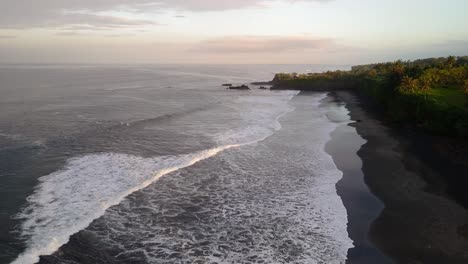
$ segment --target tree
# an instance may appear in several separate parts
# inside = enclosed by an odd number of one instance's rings
[[[463,88],[464,94],[468,96],[468,79],[464,81],[464,82]]]
[[[446,67],[450,69],[451,68],[452,68],[456,65],[457,61],[456,57],[452,56],[449,56],[447,59],[446,63]]]
[[[425,82],[426,85],[431,85],[438,84],[442,82],[445,82],[446,78],[445,77],[448,73],[448,71],[444,70],[434,69],[436,68],[433,68],[429,69],[424,71],[424,72],[420,77],[421,82]],[[422,89],[427,88],[429,88],[427,86]]]
[[[367,70],[366,75],[367,77],[372,78],[376,77],[378,73],[377,74],[377,70],[373,69],[372,69],[368,71]]]
[[[461,66],[468,65],[468,56],[461,56],[463,57],[458,57],[457,64],[459,66]]]
[[[418,88],[418,80],[412,78],[408,76],[404,76],[402,79],[401,84],[398,89],[402,92],[411,93],[415,92]]]
[[[390,65],[390,77],[389,75],[390,84],[392,87],[396,87],[400,85],[402,80],[404,76],[405,71],[404,66],[401,60],[399,60]]]
[[[427,75],[425,74],[419,78],[420,88],[421,90],[426,91],[430,90],[431,89],[434,82],[432,77],[431,75]]]

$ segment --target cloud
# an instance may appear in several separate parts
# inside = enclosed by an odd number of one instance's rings
[[[320,38],[315,38],[307,35],[305,36],[293,36],[285,37],[263,36],[251,36],[227,37],[212,39],[204,41],[191,48],[190,51],[195,52],[220,53],[265,53],[284,52],[297,51],[318,50],[327,49],[335,47],[335,43],[332,39]]]
[[[17,38],[17,36],[11,35],[0,35],[0,39],[13,39]]]
[[[273,2],[276,0],[211,0],[163,0],[159,1],[147,1],[152,3],[161,7],[173,8],[178,9],[194,11],[210,11],[229,10],[246,8],[253,7],[265,7],[269,2]],[[334,0],[286,0],[290,3],[301,2],[328,2]]]
[[[91,27],[102,28],[112,28],[151,25],[157,24],[156,22],[148,20],[126,18],[117,16],[103,15],[102,12],[108,11],[131,10],[132,5],[137,5],[149,2],[148,0],[136,0],[132,1],[122,0],[97,0],[93,1],[89,0],[46,0],[40,1],[18,0],[13,1],[5,0],[0,0],[0,28],[20,29],[31,28],[44,28],[65,27],[73,25],[87,25]]]
[[[159,25],[157,22],[149,20],[137,19],[132,19],[121,17],[88,13],[83,13],[64,12],[60,13],[53,13],[53,15],[35,20],[32,20],[32,17],[28,17],[28,21],[17,20],[16,23],[2,21],[0,17],[0,29],[3,24],[3,28],[37,28],[41,27],[46,28],[74,28],[77,30],[81,30],[112,29],[119,28],[140,26]]]
[[[158,25],[158,23],[149,20],[133,19],[111,16],[100,15],[81,13],[71,13],[63,16],[61,20],[55,22],[60,22],[69,25],[88,25],[93,27],[102,28],[119,28],[133,26]]]
[[[56,35],[61,36],[75,36],[80,34],[77,32],[71,31],[67,31],[65,32],[57,32]]]
[[[39,0],[32,1],[30,0],[0,0],[0,28],[25,28],[66,26],[72,24],[86,24],[98,27],[102,26],[115,27],[126,27],[146,24],[147,25],[155,24],[154,22],[135,19],[125,19],[120,17],[104,16],[98,14],[108,11],[123,11],[136,14],[160,12],[162,10],[212,11],[219,11],[263,6],[275,0],[168,0]],[[287,0],[291,2],[325,2],[333,0]],[[81,14],[77,16],[77,10]]]

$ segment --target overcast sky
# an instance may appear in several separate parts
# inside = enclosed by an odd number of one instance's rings
[[[26,63],[30,62],[63,63],[287,63],[350,64],[402,59],[410,59],[433,56],[468,55],[468,1],[463,0],[254,0],[25,0],[0,0],[0,63]]]

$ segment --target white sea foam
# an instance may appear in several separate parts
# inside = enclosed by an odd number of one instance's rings
[[[69,160],[68,165],[62,170],[41,178],[40,183],[33,195],[28,198],[29,204],[18,217],[23,219],[21,232],[27,239],[27,250],[12,263],[28,264],[37,262],[40,255],[50,255],[69,241],[70,236],[86,228],[94,220],[104,215],[113,227],[109,232],[125,232],[145,244],[145,248],[139,249],[152,262],[159,262],[151,253],[161,249],[154,245],[158,242],[170,247],[176,243],[173,237],[164,235],[161,226],[133,223],[132,230],[115,228],[127,221],[134,221],[132,207],[124,202],[116,209],[106,210],[121,203],[130,193],[143,189],[151,194],[151,188],[146,188],[164,175],[192,165],[226,150],[257,142],[266,138],[281,128],[279,118],[294,108],[287,102],[297,93],[293,92],[280,92],[272,97],[264,98],[255,95],[236,98],[231,108],[237,108],[244,122],[242,127],[214,135],[220,147],[183,155],[146,158],[123,154],[107,153],[84,156]],[[330,138],[330,134],[339,124],[328,121],[327,115],[343,115],[347,110],[332,108],[318,108],[319,102],[326,96],[322,94],[316,96],[312,102],[305,102],[317,108],[313,115],[305,117],[314,121],[313,130],[306,137],[310,146],[304,154],[293,150],[294,156],[285,155],[276,166],[272,165],[280,154],[271,152],[252,152],[252,148],[245,148],[240,157],[230,152],[223,154],[225,161],[230,163],[232,171],[218,172],[219,176],[242,185],[247,178],[232,178],[231,173],[249,174],[248,163],[242,161],[243,157],[253,161],[260,154],[275,172],[261,169],[255,172],[265,175],[256,179],[249,188],[258,187],[276,192],[275,196],[259,197],[260,203],[245,202],[242,193],[231,193],[225,202],[223,196],[217,196],[218,209],[226,214],[226,222],[210,222],[204,235],[209,236],[214,229],[222,232],[232,224],[234,235],[253,236],[262,243],[248,246],[255,254],[271,263],[279,261],[274,256],[277,252],[267,245],[293,241],[292,248],[304,249],[304,254],[297,257],[300,263],[345,263],[347,249],[353,246],[346,230],[347,214],[340,198],[336,193],[335,183],[343,176],[324,149],[326,143]],[[246,258],[244,254],[231,252],[228,258],[210,256],[205,259],[224,263],[237,263]],[[313,177],[300,178],[300,184],[286,176],[298,168],[297,175],[313,173]],[[248,229],[251,225],[245,222],[254,221],[267,232],[254,234]],[[160,197],[150,198],[148,210],[156,210]],[[157,238],[144,238],[147,233],[159,234]],[[240,250],[243,245],[233,242],[232,246]],[[284,232],[271,231],[276,228],[288,230]],[[273,180],[272,175],[287,175]],[[290,145],[305,143],[304,139]],[[293,129],[302,130],[298,123]],[[271,238],[269,232],[280,236]],[[216,240],[218,234],[214,233],[212,239]],[[131,254],[130,249],[121,254]],[[300,107],[301,102],[295,102],[296,106]],[[293,240],[298,237],[304,240]],[[213,225],[219,225],[217,230]]]
[[[139,157],[121,154],[104,154],[90,155],[79,158],[72,159],[64,170],[51,174],[40,179],[41,183],[34,194],[28,198],[30,205],[17,217],[26,219],[22,225],[23,235],[29,237],[28,249],[12,263],[19,264],[36,263],[41,255],[48,255],[53,253],[62,245],[68,242],[71,235],[85,228],[95,219],[103,215],[106,209],[121,202],[125,197],[134,192],[144,188],[157,180],[162,176],[182,168],[190,166],[200,161],[213,156],[224,150],[240,146],[241,145],[228,145],[187,155],[150,158],[146,159]]]
[[[218,158],[209,161],[203,166],[179,171],[166,180],[153,185],[108,211],[102,218],[89,229],[106,248],[117,248],[120,253],[115,256],[117,262],[156,263],[257,263],[261,260],[265,263],[345,263],[348,249],[353,246],[347,232],[347,214],[342,202],[336,191],[336,183],[343,176],[333,162],[332,157],[325,152],[325,145],[330,139],[330,134],[339,125],[346,122],[346,108],[333,105],[318,107],[325,94],[318,94],[293,101],[298,110],[283,121],[289,125],[260,146],[248,146],[220,154]],[[327,116],[341,117],[331,123]],[[220,161],[224,162],[222,168],[216,167]],[[135,249],[135,243],[143,245]]]
[[[231,102],[227,102],[226,105],[236,110],[241,116],[243,122],[242,126],[214,135],[215,140],[221,144],[238,144],[241,142],[245,142],[262,140],[270,136],[273,132],[281,129],[281,125],[279,119],[295,109],[287,103],[300,92],[296,91],[278,91],[267,96],[261,94],[250,96],[245,96],[239,97]]]
[[[223,144],[218,147],[189,154],[174,156],[163,156],[152,158],[145,158],[124,154],[108,153],[88,155],[69,160],[68,165],[62,170],[40,178],[40,182],[35,191],[28,199],[28,204],[17,217],[23,220],[21,228],[21,235],[27,239],[27,249],[12,264],[25,264],[34,263],[39,260],[39,256],[52,254],[69,241],[70,236],[84,229],[94,220],[102,216],[109,207],[119,204],[125,197],[152,184],[164,175],[192,165],[200,161],[211,157],[225,150],[238,147],[243,145],[255,143],[268,137],[281,127],[278,121],[279,117],[292,110],[287,103],[297,92],[282,92],[274,94],[268,108],[258,108],[242,109],[243,117],[247,122],[246,132],[232,131],[224,135]],[[248,98],[239,100],[246,105],[268,99]]]

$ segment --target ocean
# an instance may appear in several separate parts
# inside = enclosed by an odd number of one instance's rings
[[[332,132],[339,126],[350,122],[346,106],[329,99],[325,93],[300,93],[296,91],[271,91],[252,86],[250,91],[226,90],[221,83],[241,84],[272,79],[276,72],[312,72],[349,68],[345,66],[295,65],[1,65],[0,73],[0,263],[30,264],[38,263],[345,263],[348,249],[354,246],[347,232],[347,212],[336,190],[336,183],[343,177],[325,148]]]

